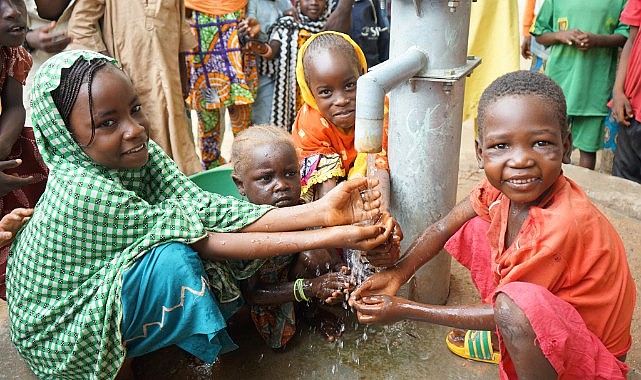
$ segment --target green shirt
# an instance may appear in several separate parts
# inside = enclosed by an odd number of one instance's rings
[[[580,51],[577,47],[563,44],[554,44],[551,49],[545,72],[559,84],[563,90],[566,98],[568,115],[585,116],[607,116],[607,103],[610,98],[617,68],[618,48],[594,48],[587,51]],[[627,0],[545,0],[540,9],[531,32],[537,36],[544,33],[575,29],[596,34],[621,34],[627,38],[630,28],[618,20]]]

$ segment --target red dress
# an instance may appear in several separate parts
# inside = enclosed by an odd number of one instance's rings
[[[22,159],[22,164],[16,168],[4,170],[4,173],[22,176],[34,176],[36,182],[11,192],[0,198],[0,218],[11,212],[14,208],[33,208],[45,189],[48,170],[39,153],[31,127],[24,127],[20,136],[13,146],[9,156],[1,160]],[[31,58],[25,49],[21,47],[13,48],[3,46],[0,50],[0,58],[2,62],[2,70],[0,74],[0,90],[2,89],[7,77],[12,77],[24,85],[28,73],[32,64]],[[6,266],[10,245],[0,248],[0,298],[6,299],[5,279],[6,275]]]

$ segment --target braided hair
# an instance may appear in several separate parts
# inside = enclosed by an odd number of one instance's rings
[[[80,146],[84,147],[88,146],[93,142],[95,135],[95,126],[93,112],[92,83],[96,72],[108,65],[109,61],[104,58],[99,58],[88,61],[83,57],[79,57],[70,67],[62,70],[60,82],[59,86],[51,92],[53,100],[68,130],[70,127],[70,114],[76,102],[78,95],[83,84],[88,84],[88,91],[89,107],[92,131],[91,138],[87,144],[82,144],[78,142]]]
[[[479,100],[477,117],[478,135],[481,139],[487,110],[493,103],[504,97],[511,96],[535,96],[544,102],[547,106],[547,112],[553,112],[558,121],[561,129],[562,137],[566,137],[569,133],[566,111],[566,101],[562,90],[554,80],[542,73],[523,70],[505,74],[498,78],[487,87]]]

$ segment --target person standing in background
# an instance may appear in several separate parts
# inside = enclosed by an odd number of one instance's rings
[[[385,61],[389,58],[390,29],[388,21],[380,0],[356,0],[352,10],[351,27],[349,33],[350,37],[358,44],[363,51],[367,60],[368,67],[371,68],[376,65]]]
[[[247,17],[240,22],[239,27],[239,32],[243,38],[255,39],[262,42],[268,42],[273,24],[287,11],[296,12],[289,0],[249,0],[247,6]],[[258,86],[254,102],[252,106],[251,119],[252,124],[264,124],[269,123],[271,117],[272,101],[274,86],[275,65],[273,60],[266,60],[257,55],[256,62],[258,73]]]
[[[177,163],[180,170],[187,176],[202,170],[198,159],[185,110],[183,91],[186,81],[186,71],[184,63],[184,53],[190,51],[196,46],[196,42],[185,20],[185,8],[183,0],[160,0],[152,2],[109,0],[77,0],[69,22],[69,33],[73,38],[72,47],[88,49],[103,53],[117,59],[131,79],[142,102],[143,108],[150,119],[152,127],[151,138]]]
[[[596,164],[596,152],[603,149],[605,130],[604,122],[608,112],[607,104],[611,97],[617,67],[619,48],[623,46],[628,36],[629,27],[618,20],[627,1],[623,0],[592,1],[576,0],[545,0],[537,15],[534,26],[531,30],[531,34],[536,36],[536,41],[545,46],[550,46],[550,55],[545,66],[545,73],[557,82],[561,87],[567,100],[568,121],[571,127],[573,147],[579,150],[580,156],[578,165],[594,171]]]
[[[225,128],[225,111],[229,114],[232,133],[235,135],[251,125],[251,109],[258,85],[255,55],[242,53],[238,34],[239,22],[245,15],[247,0],[230,0],[222,2],[211,0],[186,0],[185,4],[190,15],[189,24],[197,41],[197,48],[187,55],[187,65],[189,77],[189,108],[196,111],[198,121],[201,159],[202,168],[206,170],[226,163],[221,154],[221,149]]]
[[[29,91],[32,85],[35,73],[39,68],[42,63],[55,54],[61,52],[71,43],[72,39],[67,31],[68,27],[68,23],[75,0],[59,0],[55,1],[33,0],[26,0],[25,3],[27,7],[27,22],[28,30],[26,36],[25,47],[29,52],[32,57],[33,63],[31,71],[27,77],[23,95],[26,114],[25,125],[31,126],[31,111],[29,97]]]
[[[549,48],[537,43],[535,37],[530,34],[530,30],[534,22],[535,17],[543,2],[543,0],[526,0],[523,12],[522,23],[522,33],[523,39],[521,45],[521,54],[524,59],[530,59],[532,60],[530,68],[531,71],[538,71],[543,73],[545,68],[545,63],[549,55]]]
[[[630,25],[629,36],[622,50],[613,89],[612,116],[619,124],[617,140],[617,147],[614,157],[612,174],[641,184],[641,58],[641,41],[638,37],[639,25],[641,25],[641,0],[629,0],[620,17],[621,22]]]

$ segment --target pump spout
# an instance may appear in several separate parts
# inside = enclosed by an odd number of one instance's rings
[[[371,71],[359,78],[357,82],[355,130],[355,147],[358,152],[373,153],[382,151],[382,142],[385,95],[393,88],[414,76],[426,66],[428,60],[427,55],[416,47],[410,47],[406,52],[397,58],[389,60],[378,65]]]

